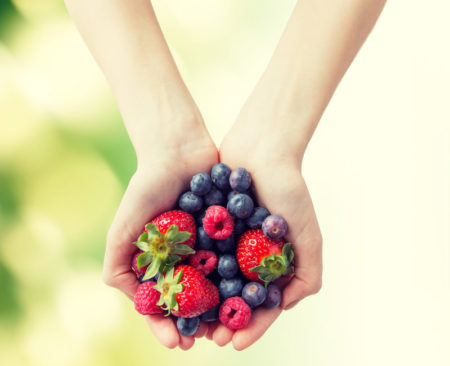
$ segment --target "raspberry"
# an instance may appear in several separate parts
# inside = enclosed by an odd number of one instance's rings
[[[156,305],[160,298],[161,294],[157,289],[151,288],[157,283],[153,281],[149,281],[141,284],[138,287],[134,299],[135,308],[139,313],[143,315],[163,313],[164,311],[162,308]]]
[[[236,296],[227,299],[223,302],[219,310],[219,319],[227,328],[235,330],[236,329],[240,329],[246,327],[250,319],[251,315],[251,310],[250,308],[241,297]]]
[[[217,262],[217,258],[216,254],[212,251],[206,250],[198,250],[195,254],[188,256],[188,264],[202,272],[205,276],[209,274],[216,266]]]
[[[203,219],[203,227],[205,231],[211,238],[216,239],[225,239],[229,237],[232,233],[234,228],[234,220],[226,209],[221,206],[215,205],[209,207],[206,211],[205,216]]]
[[[134,255],[132,259],[131,265],[132,269],[135,273],[138,278],[146,272],[148,265],[144,266],[145,267],[138,268],[137,263],[137,257],[144,251],[138,250]]]

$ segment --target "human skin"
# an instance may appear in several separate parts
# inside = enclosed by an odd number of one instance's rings
[[[250,171],[259,202],[272,213],[281,215],[287,220],[289,229],[286,239],[293,244],[295,255],[295,274],[281,284],[284,288],[281,306],[271,310],[260,308],[255,311],[248,326],[244,329],[233,331],[218,323],[211,327],[206,336],[222,346],[232,341],[234,348],[238,350],[245,349],[259,339],[283,310],[291,309],[302,299],[319,291],[322,284],[322,238],[312,201],[302,174],[302,160],[308,143],[339,82],[373,27],[385,4],[384,0],[304,0],[297,3],[269,64],[255,88],[242,108],[233,126],[220,146],[220,160],[233,168],[244,167]]]

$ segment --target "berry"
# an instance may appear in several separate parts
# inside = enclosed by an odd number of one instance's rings
[[[193,213],[198,211],[202,208],[203,204],[203,199],[199,196],[190,191],[184,193],[180,196],[178,204],[181,210],[182,210],[189,213]]]
[[[254,205],[253,201],[248,194],[238,193],[240,194],[235,195],[228,201],[227,205],[227,209],[230,213],[232,215],[238,218],[243,219],[252,216]]]
[[[253,212],[253,213],[250,217],[246,219],[246,223],[249,228],[252,229],[261,229],[263,221],[270,215],[270,213],[266,208],[262,207],[256,207]]]
[[[235,221],[234,234],[238,237],[244,233],[247,229],[247,226],[245,220],[241,219],[236,219],[235,218],[234,223]]]
[[[219,318],[222,323],[228,328],[233,330],[240,329],[246,327],[251,317],[251,310],[250,308],[241,297],[235,296],[237,297],[231,297],[224,301],[219,310]]]
[[[133,256],[131,265],[132,269],[135,273],[138,278],[140,277],[146,272],[148,265],[142,266],[144,267],[139,268],[137,263],[137,259],[140,254],[144,252],[140,250],[138,250]]]
[[[206,232],[211,238],[218,239],[225,239],[231,235],[233,231],[234,227],[234,221],[227,210],[223,206],[209,206],[203,220],[203,227]]]
[[[206,206],[220,205],[224,205],[225,201],[225,197],[222,191],[220,190],[216,187],[212,187],[210,191],[204,197],[204,202]]]
[[[206,213],[206,208],[203,209],[193,214],[195,221],[198,227],[203,225],[203,219]]]
[[[212,322],[218,319],[218,317],[219,305],[216,305],[216,306],[207,311],[200,315],[200,320],[206,322]]]
[[[240,295],[243,287],[243,282],[241,278],[233,278],[231,279],[222,279],[219,284],[219,292],[221,297],[225,299],[231,297]]]
[[[190,187],[192,192],[197,195],[200,196],[206,195],[210,190],[212,186],[212,181],[210,176],[206,173],[199,173],[195,175],[194,175],[192,179],[191,178]]]
[[[198,250],[195,254],[188,256],[188,264],[202,272],[205,276],[209,274],[216,266],[217,262],[217,258],[215,253],[211,251],[207,250]],[[236,264],[237,267],[237,261]]]
[[[274,283],[272,283],[267,286],[267,293],[266,298],[262,305],[267,308],[273,308],[279,306],[281,302],[282,297],[282,293],[280,288],[279,287],[279,286]]]
[[[234,252],[235,248],[235,240],[233,235],[230,235],[228,238],[216,241],[216,251],[220,252],[221,253],[229,253]]]
[[[151,281],[140,284],[138,287],[134,299],[135,308],[141,315],[156,314],[163,313],[164,311],[157,303],[160,297],[160,293],[152,287],[157,283],[152,281]]]
[[[261,229],[251,230],[246,232],[239,238],[236,252],[236,256],[241,270],[245,277],[252,281],[255,281],[266,284],[274,280],[282,275],[293,273],[291,265],[294,255],[292,248],[292,244],[286,243],[281,239],[277,240],[272,240],[266,237]]]
[[[146,280],[152,278],[157,272],[164,273],[172,267],[177,262],[185,258],[189,254],[196,253],[193,249],[196,238],[196,233],[195,220],[191,214],[178,210],[172,210],[164,213],[156,217],[149,223],[145,225],[145,229],[134,244],[143,252],[138,255],[136,259],[136,266],[142,268],[149,265],[142,280]]]
[[[177,324],[177,328],[181,334],[187,336],[191,336],[195,334],[199,328],[200,323],[200,319],[197,315],[197,317],[188,318],[178,317],[176,324]]]
[[[221,277],[226,279],[230,279],[232,278],[237,274],[238,270],[238,264],[236,259],[234,255],[229,254],[225,254],[220,257],[218,263],[218,272]]]
[[[266,291],[265,287],[261,284],[257,282],[248,282],[244,287],[242,291],[242,297],[246,302],[247,304],[253,308],[258,306],[260,305],[265,301],[266,297]]]
[[[270,215],[265,218],[262,224],[262,228],[264,235],[271,239],[275,240],[284,237],[288,229],[287,221],[282,217],[278,215]]]
[[[229,182],[229,178],[231,173],[231,169],[226,165],[222,163],[218,163],[212,167],[211,174],[212,181],[219,189],[224,190],[228,190],[230,187]]]
[[[231,198],[240,193],[240,192],[233,190],[231,190],[227,195],[227,200],[228,202]]]
[[[213,247],[215,240],[213,239],[207,234],[202,226],[201,226],[197,228],[197,238],[196,249],[205,250],[211,250]]]
[[[170,313],[178,317],[189,318],[195,317],[215,306],[219,303],[219,295],[217,287],[198,270],[191,266],[183,264],[171,269],[166,274],[159,277],[155,289],[160,292],[160,297],[157,304]]]
[[[244,192],[250,187],[251,183],[251,178],[250,174],[246,169],[242,168],[237,168],[231,172],[229,179],[229,182],[232,189],[239,192]]]

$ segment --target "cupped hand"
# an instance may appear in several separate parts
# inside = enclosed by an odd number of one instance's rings
[[[214,340],[218,345],[222,346],[232,341],[234,348],[241,350],[246,348],[259,339],[280,314],[282,310],[290,309],[306,296],[316,293],[321,288],[322,266],[322,238],[309,192],[301,173],[299,158],[284,147],[278,146],[269,138],[254,135],[256,130],[241,128],[237,123],[223,141],[220,150],[220,160],[231,168],[244,167],[251,173],[252,181],[259,204],[265,207],[273,214],[277,214],[285,218],[289,228],[285,239],[293,244],[295,273],[287,278],[280,278],[276,281],[283,289],[283,296],[281,306],[273,309],[258,308],[253,314],[247,327],[236,331],[231,330],[220,324],[215,324],[208,332],[207,337]]]
[[[174,207],[180,194],[188,188],[190,180],[195,173],[202,172],[209,172],[211,168],[218,160],[217,148],[209,138],[202,138],[197,141],[191,140],[162,148],[159,153],[155,151],[151,156],[138,162],[138,169],[131,179],[108,233],[106,247],[103,272],[103,279],[105,283],[120,290],[133,300],[137,288],[139,283],[130,265],[133,255],[137,249],[133,243],[144,230],[144,225],[157,215]],[[149,315],[145,317],[150,328],[158,340],[164,345],[169,348],[179,347],[185,350],[191,348],[195,341],[195,337],[202,337],[207,332],[208,326],[203,323],[194,336],[188,337],[179,334],[173,319],[160,315]]]

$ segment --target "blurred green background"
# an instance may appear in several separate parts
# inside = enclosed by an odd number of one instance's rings
[[[106,233],[136,164],[134,153],[106,81],[83,42],[60,0],[0,0],[0,366],[99,366],[145,364],[247,365],[255,362],[259,365],[285,364],[310,366],[449,365],[450,355],[448,351],[450,323],[450,235],[450,113],[447,107],[450,81],[450,48],[441,46],[448,43],[450,2],[435,0],[432,7],[422,1],[389,1],[378,23],[342,81],[324,115],[306,153],[302,169],[315,205],[324,240],[324,284],[321,292],[281,315],[260,341],[241,353],[229,346],[221,348],[203,338],[188,352],[161,347],[128,299],[100,281]],[[182,75],[201,110],[215,142],[220,141],[267,64],[295,1],[225,0],[160,0],[152,2]]]

